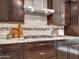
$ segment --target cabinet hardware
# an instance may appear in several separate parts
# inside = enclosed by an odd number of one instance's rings
[[[41,51],[40,55],[44,55],[46,53],[42,52]]]
[[[10,58],[10,56],[8,55],[4,55],[0,56],[0,58]]]

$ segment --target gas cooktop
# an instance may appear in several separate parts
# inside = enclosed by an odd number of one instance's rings
[[[43,35],[39,35],[37,36],[25,36],[24,39],[31,38],[53,38],[53,36]]]

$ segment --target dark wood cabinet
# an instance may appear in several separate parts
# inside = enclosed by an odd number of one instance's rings
[[[53,0],[47,0],[47,7],[48,9],[52,9],[53,7]]]
[[[19,50],[16,50],[16,51],[4,52],[0,53],[0,58],[3,59],[23,59],[23,58]]]
[[[50,9],[54,9],[56,11],[52,14],[47,16],[47,24],[50,25],[57,25],[60,26],[58,25],[64,26],[65,25],[64,21],[65,19],[64,15],[65,17],[65,10],[64,6],[65,8],[63,0],[47,0],[47,8]]]
[[[35,49],[30,49],[32,50],[26,50],[25,54],[24,55],[24,59],[27,59],[25,58],[30,59],[38,59],[36,58],[41,59],[56,59],[55,51],[52,51],[52,49],[39,49],[41,50],[37,49],[39,50]]]
[[[53,24],[53,14],[51,14],[47,16],[47,24],[49,25]],[[47,0],[47,8],[49,9],[53,9],[53,0]]]
[[[56,50],[52,43],[50,42],[38,42],[36,43],[30,43],[24,44],[24,48],[25,46],[24,51],[25,51],[24,54],[24,59],[56,59]]]
[[[20,43],[16,44],[5,44],[7,45],[3,44],[5,45],[0,45],[0,59],[57,59],[57,50],[53,44],[53,42],[47,42],[49,41],[45,42],[35,42],[31,43],[33,42],[27,43],[22,43],[18,44]]]
[[[8,20],[9,12],[9,0],[0,0],[0,22],[4,22],[4,20],[7,21]]]
[[[0,45],[0,59],[23,59],[23,55],[22,44],[9,44],[5,45]]]
[[[65,0],[64,5],[65,3],[65,24],[66,26],[70,25],[71,19],[71,6],[69,2],[68,4]]]
[[[24,21],[24,11],[23,7],[24,3],[24,0],[0,0],[0,22],[19,22],[23,23]]]
[[[10,10],[9,17],[9,21],[16,22],[24,22],[24,12],[23,8],[24,2],[23,0],[10,0]]]
[[[79,28],[78,22],[79,24],[78,19],[78,7],[79,9],[78,5],[79,5],[77,0],[73,1],[70,1],[70,0],[66,2],[65,5],[66,9],[64,10],[66,11],[65,16],[66,14],[65,21],[66,25],[65,26],[65,35],[66,35],[79,36],[78,32],[79,32],[78,26]]]

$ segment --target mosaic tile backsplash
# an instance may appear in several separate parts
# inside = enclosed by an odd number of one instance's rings
[[[62,28],[62,29],[64,34],[64,30],[63,29],[65,28],[62,26],[50,25],[52,26],[47,25],[47,17],[36,16],[32,15],[25,15],[25,22],[26,23],[22,24],[24,37],[25,36],[32,36],[41,35],[45,35],[52,36],[53,32],[55,32],[55,29],[58,28]],[[18,25],[16,24],[7,24],[5,23],[3,24],[4,23],[0,24],[0,31],[1,35],[0,33],[0,38],[6,38],[7,35],[12,27],[16,27]],[[58,33],[58,30],[57,31]]]

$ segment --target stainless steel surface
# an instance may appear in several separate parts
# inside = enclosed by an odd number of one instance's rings
[[[39,35],[37,36],[25,36],[24,39],[31,38],[53,38],[53,36],[43,35]]]
[[[73,45],[78,44],[79,46],[79,40],[75,39],[77,40],[73,39],[72,40],[70,39],[67,40],[67,39],[64,40],[62,40],[57,42],[58,46],[66,46],[70,45],[70,47]]]
[[[58,44],[56,48],[60,51],[64,52],[65,53],[74,54],[79,55],[79,39],[74,40],[76,39],[71,39],[73,40],[68,40],[58,41],[58,43],[56,44]]]
[[[22,28],[25,30],[50,30],[50,28]]]
[[[38,9],[31,6],[26,6],[24,5],[25,14],[29,14],[36,15],[47,16],[54,13],[55,11],[56,10],[50,9]]]

